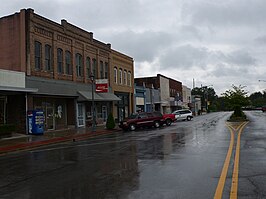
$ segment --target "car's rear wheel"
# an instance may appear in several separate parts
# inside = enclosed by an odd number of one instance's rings
[[[189,115],[187,118],[187,121],[190,121],[191,119],[191,117]]]
[[[172,120],[171,119],[167,119],[165,122],[167,126],[170,126],[172,124]]]
[[[159,128],[160,126],[160,125],[159,121],[155,121],[154,124],[155,128]]]
[[[129,127],[130,131],[135,131],[136,129],[136,125],[134,124],[130,124]]]

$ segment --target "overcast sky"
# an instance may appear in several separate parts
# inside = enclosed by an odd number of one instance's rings
[[[35,12],[58,23],[63,19],[94,34],[94,38],[106,43],[111,43],[113,49],[128,55],[134,59],[135,77],[154,76],[159,73],[181,82],[192,89],[194,77],[196,87],[212,85],[218,95],[231,88],[231,84],[247,86],[246,89],[250,94],[257,91],[263,91],[266,87],[266,82],[257,80],[266,80],[266,0],[162,0],[55,0],[51,1],[43,0],[1,0],[0,16],[12,14],[23,8],[33,8]]]

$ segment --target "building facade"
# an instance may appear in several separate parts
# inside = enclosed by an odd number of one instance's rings
[[[61,25],[37,14],[31,9],[23,9],[18,13],[0,18],[0,35],[2,39],[0,42],[0,69],[6,71],[11,71],[24,74],[24,84],[23,89],[18,89],[14,91],[16,95],[23,95],[21,105],[21,109],[15,113],[25,120],[19,120],[22,126],[26,127],[26,111],[40,109],[44,111],[45,130],[49,130],[64,129],[72,127],[83,127],[90,124],[91,117],[93,112],[92,107],[92,101],[96,102],[94,111],[96,115],[97,123],[103,123],[106,119],[109,112],[115,115],[122,109],[128,114],[132,111],[133,103],[133,80],[134,70],[132,58],[111,49],[111,44],[106,44],[95,39],[92,32],[88,32],[67,22],[66,20],[61,20]],[[12,104],[12,99],[8,100],[8,92],[12,92],[11,85],[0,85],[0,108],[4,110],[5,124],[11,118],[10,109],[6,104]],[[95,80],[106,80],[108,88],[106,93],[94,93],[94,100],[91,93],[95,91]],[[115,67],[119,70],[126,71],[126,75],[122,74],[122,82],[126,81],[126,84],[116,84],[113,72]],[[126,99],[121,99],[121,95],[129,97]],[[1,78],[0,82],[5,82]],[[8,123],[13,123],[12,119]],[[120,110],[115,109],[119,106]]]
[[[160,102],[155,104],[155,99],[153,99],[154,94],[151,95],[151,101],[153,105],[153,109],[152,110],[160,111],[162,113],[170,113],[179,108],[182,104],[182,83],[173,79],[164,76],[160,74],[156,74],[158,75],[154,77],[151,77],[135,78],[135,82],[137,86],[139,86],[145,84],[147,88],[154,89],[151,91],[159,90]]]

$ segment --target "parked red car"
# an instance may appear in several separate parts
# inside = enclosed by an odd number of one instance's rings
[[[124,130],[129,130],[133,131],[140,127],[150,127],[154,126],[156,128],[160,127],[165,121],[162,114],[159,112],[142,112],[138,113],[135,113],[131,114],[128,118],[120,122],[119,127],[123,129]]]
[[[264,112],[266,111],[266,106],[263,106],[262,109],[263,113]]]
[[[175,123],[176,119],[175,114],[164,114],[163,117],[164,123],[168,126],[170,126],[174,121]]]

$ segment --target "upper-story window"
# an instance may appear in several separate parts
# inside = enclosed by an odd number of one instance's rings
[[[66,51],[65,54],[65,73],[69,75],[72,75],[72,66],[71,59],[72,61],[71,57],[71,53],[68,51]]]
[[[105,66],[104,73],[105,74],[104,77],[106,79],[108,79],[108,62],[105,62]]]
[[[91,61],[90,57],[87,57],[86,60],[86,75],[87,79],[90,79],[91,73]]]
[[[35,42],[35,69],[40,70],[41,68],[41,50],[42,46],[40,42],[36,41]]]
[[[104,77],[104,66],[103,61],[100,61],[100,78],[103,79]]]
[[[58,48],[57,51],[57,72],[60,74],[64,73],[63,72],[63,50],[60,48]]]
[[[114,71],[114,82],[117,84],[118,83],[117,78],[117,68],[115,66]]]
[[[96,80],[97,77],[98,78],[97,64],[97,63],[96,59],[93,59],[92,62],[92,72]]]
[[[51,46],[47,44],[45,46],[45,70],[47,71],[51,71]]]
[[[128,71],[124,70],[124,85],[127,85],[127,72]]]
[[[123,81],[122,76],[123,76],[121,67],[119,70],[119,84],[120,84],[124,83],[121,81]]]
[[[132,86],[131,81],[131,72],[129,70],[128,75],[128,85],[131,86]]]
[[[76,56],[76,73],[77,77],[82,77],[83,76],[83,72],[81,71],[83,71],[82,56],[81,54],[77,53]]]

